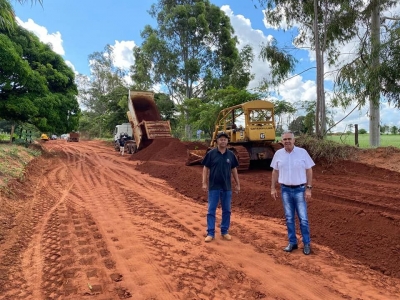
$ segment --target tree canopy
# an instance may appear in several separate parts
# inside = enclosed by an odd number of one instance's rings
[[[66,64],[62,57],[55,53],[50,46],[41,43],[35,35],[20,27],[16,27],[12,30],[0,30],[0,118],[21,122],[26,122],[35,125],[40,131],[65,132],[77,128],[80,109],[76,98],[77,94],[77,89],[74,79],[74,73]]]
[[[8,0],[0,0],[0,30],[5,30],[10,31],[17,27],[17,24],[15,18],[15,13],[10,1]],[[41,0],[31,0],[31,4],[38,2],[41,6],[43,2],[42,0]],[[15,0],[21,4],[23,4],[30,1],[27,0]]]
[[[238,88],[246,88],[251,79],[250,66],[253,56],[251,47],[247,46],[240,51],[236,48],[237,41],[229,19],[220,8],[212,4],[207,0],[160,0],[151,6],[150,15],[157,20],[157,27],[153,28],[147,24],[141,34],[144,41],[141,46],[134,49],[134,54],[136,61],[132,69],[133,73],[132,79],[137,84],[148,87],[158,84],[166,86],[176,101],[181,102],[185,98],[193,98],[204,95],[205,91],[217,88],[223,88],[231,85]]]

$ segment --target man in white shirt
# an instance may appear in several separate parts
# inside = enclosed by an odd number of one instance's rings
[[[271,195],[276,201],[278,195],[275,186],[278,181],[281,187],[282,201],[285,213],[289,242],[288,246],[282,250],[289,252],[298,248],[295,225],[295,214],[296,212],[300,222],[300,228],[302,236],[302,240],[304,245],[303,253],[308,256],[311,252],[310,241],[310,234],[307,211],[307,200],[311,200],[312,178],[312,168],[315,164],[305,149],[294,146],[295,140],[294,135],[291,131],[287,131],[282,134],[282,141],[285,147],[276,152],[271,163],[272,170]]]

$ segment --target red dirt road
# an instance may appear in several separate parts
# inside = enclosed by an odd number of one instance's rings
[[[70,143],[63,141],[50,141],[44,144],[48,154],[35,160],[28,166],[24,182],[15,181],[10,186],[10,193],[0,197],[0,299],[214,299],[400,299],[400,173],[386,169],[349,161],[338,164],[333,168],[325,169],[319,166],[315,168],[313,198],[309,204],[309,210],[313,252],[307,257],[299,250],[289,254],[282,251],[287,241],[281,203],[270,198],[269,192],[270,170],[254,170],[240,174],[242,192],[234,196],[231,232],[234,239],[230,242],[221,240],[219,236],[210,244],[204,243],[206,212],[206,196],[201,190],[201,166],[184,166],[187,146],[175,139],[155,141],[147,148],[131,156],[120,156],[112,147],[101,142],[85,141]]]

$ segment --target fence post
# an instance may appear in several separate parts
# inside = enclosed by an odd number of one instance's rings
[[[358,134],[358,124],[354,124],[355,130],[355,143],[356,147],[359,147]]]

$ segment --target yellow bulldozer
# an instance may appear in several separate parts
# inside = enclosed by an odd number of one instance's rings
[[[229,137],[228,148],[234,152],[238,159],[239,163],[238,171],[249,170],[250,164],[258,164],[267,163],[271,161],[276,150],[280,149],[284,146],[276,140],[276,132],[274,114],[274,103],[263,100],[254,100],[221,110],[217,118],[210,146],[207,150],[188,150],[188,159],[185,165],[191,165],[200,164],[207,151],[217,146],[216,141],[216,136],[221,132],[225,132]]]

